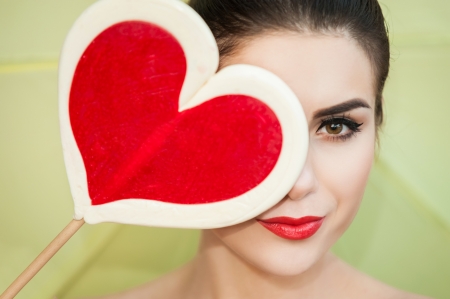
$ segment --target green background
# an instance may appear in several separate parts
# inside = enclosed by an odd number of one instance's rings
[[[334,248],[335,252],[354,266],[379,279],[397,287],[443,299],[450,298],[450,138],[448,117],[450,109],[450,0],[383,0],[382,4],[390,29],[392,41],[392,69],[385,93],[386,125],[380,136],[380,149],[360,212],[351,227]],[[59,52],[66,33],[78,15],[94,1],[90,0],[0,0],[0,291],[4,290],[12,281],[58,233],[72,218],[72,203],[64,167],[59,135],[57,101],[57,69]],[[115,292],[147,281],[180,265],[195,254],[198,232],[193,230],[160,229],[112,224],[100,224],[95,226],[85,225],[16,298],[71,298]]]

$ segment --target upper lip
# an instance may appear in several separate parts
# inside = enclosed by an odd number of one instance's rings
[[[281,217],[276,217],[265,219],[256,219],[259,221],[267,223],[274,223],[285,224],[295,226],[301,225],[306,223],[318,221],[324,218],[325,217],[317,216],[306,216],[299,218],[293,218],[285,216],[279,216]]]

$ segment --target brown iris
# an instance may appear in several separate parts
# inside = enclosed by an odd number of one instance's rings
[[[326,129],[327,133],[332,134],[338,134],[342,132],[343,128],[343,124],[339,123],[331,123],[326,125]]]

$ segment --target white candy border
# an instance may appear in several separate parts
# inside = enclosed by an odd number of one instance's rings
[[[178,0],[102,0],[89,7],[74,24],[66,39],[61,55],[59,71],[59,113],[64,157],[75,208],[74,219],[84,219],[87,223],[114,222],[139,225],[190,228],[213,228],[233,225],[250,219],[270,208],[282,199],[292,187],[299,176],[306,158],[308,147],[308,127],[301,105],[293,92],[280,78],[266,70],[254,66],[244,65],[235,65],[227,67],[214,75],[218,65],[218,51],[214,38],[206,24],[190,7]],[[85,167],[71,129],[69,116],[68,101],[74,72],[80,58],[86,48],[99,33],[114,24],[131,20],[146,21],[160,26],[171,32],[180,43],[187,57],[187,73],[180,97],[180,111],[194,107],[214,97],[229,94],[240,94],[255,97],[267,104],[277,116],[281,124],[283,136],[282,152],[273,170],[258,186],[235,198],[220,202],[205,204],[183,205],[144,199],[127,199],[101,205],[92,206],[88,191]]]

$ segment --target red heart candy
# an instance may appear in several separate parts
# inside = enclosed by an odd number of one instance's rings
[[[248,191],[263,181],[273,169],[281,152],[282,138],[280,123],[271,109],[259,100],[248,96],[232,94],[214,98],[198,106],[179,112],[178,107],[180,93],[186,74],[186,59],[182,48],[176,39],[167,31],[150,23],[139,21],[126,21],[109,27],[96,37],[84,52],[77,66],[72,83],[69,102],[70,123],[86,169],[89,195],[94,206],[123,199],[137,198],[184,204],[210,203],[230,199]]]

